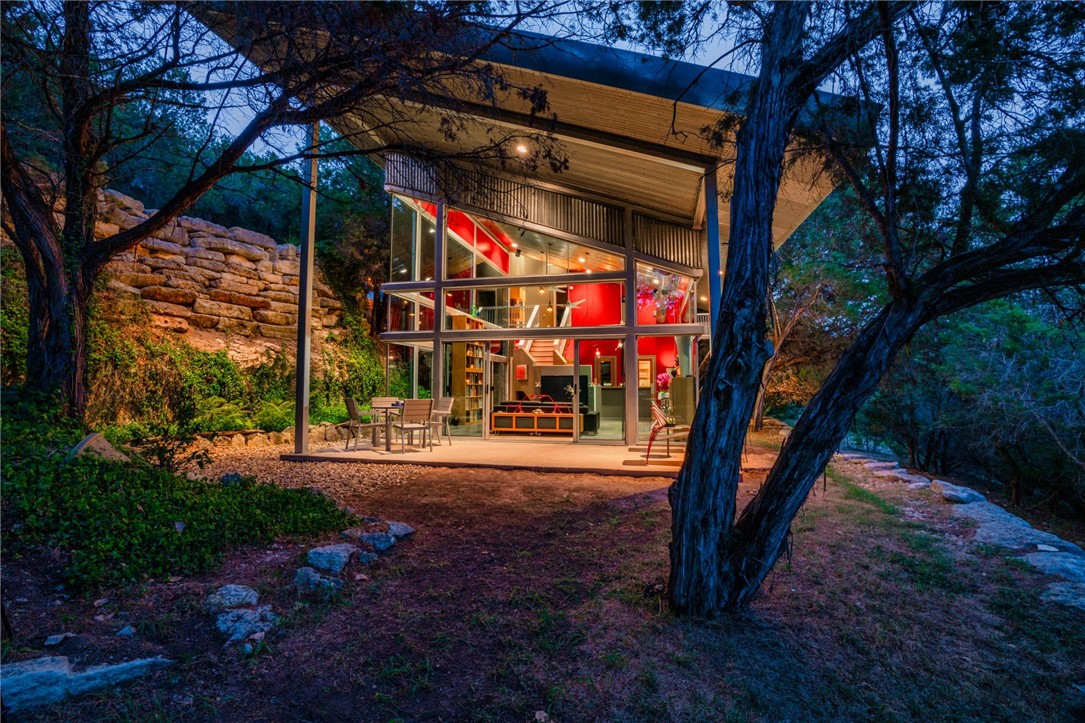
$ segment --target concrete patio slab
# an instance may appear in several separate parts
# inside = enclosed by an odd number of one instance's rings
[[[434,445],[432,452],[427,448],[407,447],[406,452],[400,453],[397,443],[389,453],[382,447],[360,446],[358,450],[344,451],[341,446],[326,446],[310,450],[307,454],[285,454],[280,457],[285,461],[396,464],[412,464],[440,467],[476,467],[512,470],[526,470],[640,477],[676,477],[684,457],[681,447],[672,445],[671,456],[653,449],[651,459],[646,464],[644,447],[627,447],[621,444],[609,445],[571,442],[567,440],[489,440],[458,438],[451,444]]]
[[[452,443],[434,445],[432,452],[427,448],[409,447],[402,454],[396,444],[390,453],[382,446],[361,445],[358,450],[345,451],[338,445],[315,448],[306,454],[282,454],[281,460],[300,462],[328,462],[386,464],[409,464],[439,467],[464,467],[593,474],[636,477],[661,477],[676,478],[684,459],[684,450],[682,446],[672,444],[670,457],[657,447],[653,449],[650,461],[645,460],[646,446],[627,447],[621,444],[574,443],[567,440],[534,439],[530,440],[458,438]],[[757,452],[743,454],[742,467],[744,471],[767,471],[772,465],[776,455]]]

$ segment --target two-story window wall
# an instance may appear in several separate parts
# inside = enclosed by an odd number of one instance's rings
[[[637,253],[619,226],[617,238],[590,238],[532,221],[397,193],[392,204],[388,323],[384,339],[404,346],[400,353],[411,372],[412,394],[454,397],[452,420],[453,434],[484,437],[510,436],[632,442],[646,434],[660,373],[671,374],[686,390],[677,417],[692,418],[696,343],[697,270]]]

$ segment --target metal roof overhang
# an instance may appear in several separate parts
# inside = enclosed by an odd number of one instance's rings
[[[404,102],[388,99],[398,116],[410,116],[413,136],[441,154],[460,155],[516,133],[549,133],[559,142],[568,159],[568,168],[557,173],[544,166],[526,180],[549,184],[599,200],[628,205],[690,228],[700,228],[705,215],[704,176],[708,169],[716,166],[721,241],[729,237],[731,173],[734,144],[715,147],[703,138],[703,131],[731,109],[730,100],[752,80],[748,76],[575,41],[552,40],[524,33],[525,46],[517,51],[498,47],[488,59],[517,86],[545,88],[550,111],[547,117],[531,115],[529,101],[511,96],[497,105],[458,98],[446,108],[409,107]],[[775,245],[781,245],[832,190],[832,183],[818,172],[817,163],[810,159],[790,164],[783,174],[773,225]],[[441,117],[453,107],[464,125],[452,140],[441,126]]]

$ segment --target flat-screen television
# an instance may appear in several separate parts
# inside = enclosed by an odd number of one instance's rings
[[[548,395],[558,402],[570,402],[570,396],[564,389],[573,384],[573,374],[564,375],[544,376],[540,377],[540,394]],[[590,381],[588,372],[582,372],[580,376],[580,403],[585,410],[588,406],[588,388]]]

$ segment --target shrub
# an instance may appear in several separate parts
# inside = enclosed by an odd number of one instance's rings
[[[5,554],[25,544],[42,544],[67,551],[70,559],[64,573],[68,583],[78,588],[137,581],[147,577],[206,571],[219,563],[227,546],[246,543],[265,543],[283,535],[309,535],[349,526],[353,518],[335,507],[333,501],[306,490],[285,489],[244,478],[232,483],[188,479],[155,467],[109,462],[86,456],[67,461],[57,455],[39,454],[3,461],[3,493],[5,520],[21,524],[4,536]]]

